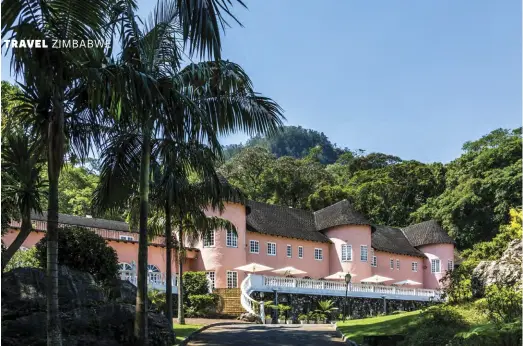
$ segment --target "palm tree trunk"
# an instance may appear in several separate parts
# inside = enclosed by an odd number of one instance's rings
[[[147,312],[148,310],[147,303],[147,271],[148,253],[147,226],[149,202],[149,183],[151,150],[150,145],[150,131],[145,131],[142,146],[142,152],[140,174],[140,205],[139,228],[139,241],[138,262],[136,308],[136,314],[134,324],[134,334],[141,346],[148,344]]]
[[[165,314],[171,325],[171,327],[173,322],[172,295],[172,239],[171,216],[171,211],[170,198],[166,199],[165,210],[165,227],[166,249],[166,305]]]
[[[54,106],[56,110],[49,124],[48,131],[48,172],[49,190],[47,224],[47,342],[48,346],[62,346],[61,323],[59,316],[58,289],[58,221],[59,200],[58,189],[60,171],[63,163],[65,138],[64,131],[63,93],[58,95],[54,100]]]
[[[2,255],[2,271],[3,273],[7,265],[12,258],[15,253],[21,246],[31,232],[32,228],[30,216],[30,209],[27,213],[26,211],[22,217],[21,230],[11,245],[6,249]]]
[[[184,262],[183,253],[184,252],[183,245],[183,214],[180,215],[179,235],[178,264],[178,278],[179,276],[178,283],[178,322],[181,326],[185,324],[183,304],[183,298],[184,300],[183,291],[183,260]]]

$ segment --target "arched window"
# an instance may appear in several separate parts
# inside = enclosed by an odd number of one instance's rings
[[[160,271],[157,266],[150,264],[149,264],[147,268],[148,268],[148,281],[155,283],[161,283],[162,281],[162,275]]]
[[[123,262],[118,264],[121,280],[127,280],[133,276],[133,267],[131,264]]]

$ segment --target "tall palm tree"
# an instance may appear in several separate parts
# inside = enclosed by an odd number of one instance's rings
[[[234,74],[228,76],[222,68],[224,63],[220,61],[220,29],[226,25],[225,16],[235,19],[229,10],[231,0],[178,0],[159,3],[146,25],[141,26],[130,8],[124,16],[121,29],[122,50],[117,59],[105,68],[106,85],[110,85],[108,110],[116,116],[124,129],[135,129],[122,141],[129,145],[133,143],[139,146],[139,151],[126,152],[140,165],[137,184],[140,203],[138,273],[135,332],[141,344],[146,344],[147,326],[146,307],[147,277],[147,233],[152,151],[156,141],[161,139],[166,132],[169,138],[184,142],[189,127],[199,142],[205,143],[214,151],[219,150],[218,135],[240,130],[253,133],[267,133],[281,126],[281,110],[273,101],[255,94],[250,83],[243,72],[235,75],[233,69],[227,69]],[[216,61],[205,64],[194,64],[180,71],[182,51],[185,47],[191,56],[198,54],[201,59],[208,56]],[[122,174],[128,168],[118,168]]]
[[[43,155],[42,148],[36,143],[30,141],[28,136],[21,131],[13,133],[4,133],[2,149],[2,204],[5,198],[14,199],[14,203],[17,207],[17,213],[21,218],[21,228],[19,233],[11,245],[2,254],[2,273],[14,254],[20,247],[32,231],[31,216],[31,212],[42,213],[41,206],[42,198],[45,193],[44,188],[48,185],[41,177],[41,173],[45,161]]]
[[[46,145],[49,188],[47,229],[48,239],[47,278],[48,282],[47,303],[47,321],[48,345],[62,345],[58,305],[58,265],[57,261],[58,213],[58,181],[66,150],[66,132],[75,126],[67,128],[76,121],[75,117],[65,115],[75,107],[70,103],[70,91],[76,87],[79,80],[87,75],[85,63],[91,61],[92,55],[96,50],[90,49],[74,48],[54,49],[51,44],[55,40],[71,40],[104,39],[104,30],[108,24],[112,2],[101,0],[80,1],[62,0],[7,0],[2,2],[2,39],[11,39],[19,41],[40,39],[47,42],[49,48],[16,48],[11,50],[11,68],[16,77],[22,76],[26,90],[32,95],[38,94],[40,103],[36,104],[31,117],[34,134]],[[84,153],[89,139],[79,137],[69,132],[69,144]]]

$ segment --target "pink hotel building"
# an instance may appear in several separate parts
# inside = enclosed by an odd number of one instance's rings
[[[283,292],[334,295],[345,295],[345,283],[341,280],[322,280],[336,272],[347,272],[353,275],[349,295],[353,296],[413,300],[426,300],[439,295],[440,281],[446,271],[454,267],[454,242],[436,221],[428,221],[400,228],[370,224],[366,217],[355,210],[348,201],[344,200],[325,208],[314,212],[250,201],[245,204],[227,203],[222,215],[210,210],[209,215],[218,215],[231,221],[237,229],[237,233],[217,230],[186,251],[184,271],[206,271],[215,288],[235,288],[241,286],[243,307],[249,311],[250,293],[257,291],[270,292],[276,290]],[[60,224],[86,227],[99,234],[116,250],[120,263],[122,278],[134,281],[134,270],[138,252],[138,234],[129,230],[128,225],[123,222],[60,214]],[[149,248],[149,280],[153,286],[164,287],[165,259],[165,241],[162,236],[151,241]],[[292,277],[279,276],[269,271],[248,274],[235,268],[254,262],[277,269],[290,266],[306,272]],[[25,248],[33,247],[43,236],[46,229],[45,215],[35,215],[33,219],[34,230],[23,244]],[[8,246],[18,234],[19,223],[12,221],[10,231],[1,238]],[[392,279],[377,285],[364,284],[359,281],[377,275]],[[411,279],[420,284],[397,286],[393,283]],[[172,269],[176,273],[176,266],[173,262]]]

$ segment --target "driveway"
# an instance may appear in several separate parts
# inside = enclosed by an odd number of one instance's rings
[[[327,346],[332,345],[347,345],[336,334],[334,326],[328,325],[269,325],[247,324],[239,324],[235,325],[227,325],[212,327],[198,334],[188,345],[192,346],[209,345],[233,345],[244,346],[275,345],[288,346],[286,345],[312,346],[323,345]]]

